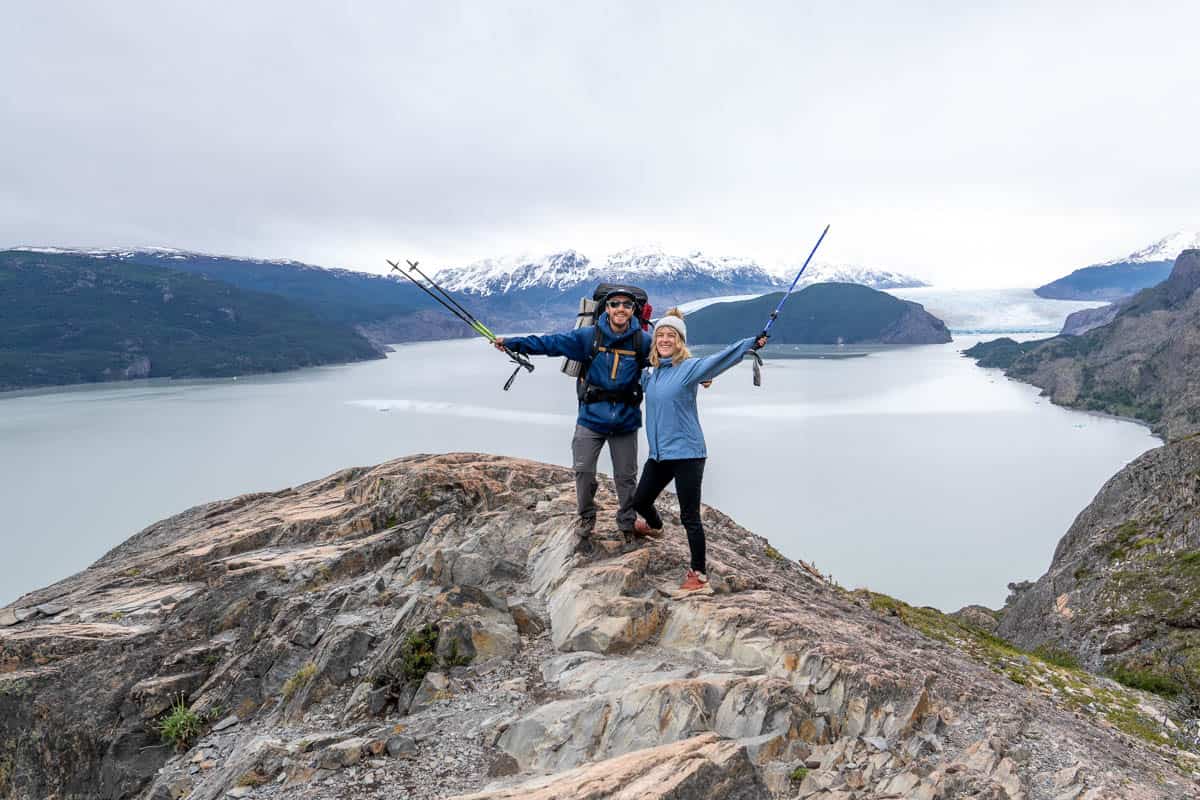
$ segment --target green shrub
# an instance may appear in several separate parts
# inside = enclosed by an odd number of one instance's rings
[[[428,624],[409,634],[402,645],[401,652],[404,676],[406,680],[417,682],[421,681],[427,673],[437,665],[436,649],[439,636],[438,626],[432,624]]]
[[[1131,688],[1138,689],[1168,697],[1174,697],[1182,691],[1182,686],[1170,677],[1153,670],[1124,665],[1118,665],[1110,669],[1110,677],[1122,684]]]
[[[804,766],[798,766],[788,775],[793,782],[802,782],[809,772],[808,768]]]
[[[203,723],[201,717],[187,706],[181,695],[167,713],[157,724],[158,731],[164,741],[174,745],[177,749],[184,750],[201,734]]]
[[[1032,651],[1034,655],[1046,662],[1053,665],[1069,669],[1080,669],[1080,665],[1078,659],[1072,654],[1066,650],[1048,645],[1040,645]]]
[[[1195,568],[1200,567],[1200,550],[1195,550],[1182,553],[1177,556],[1177,559],[1182,566],[1189,568]]]

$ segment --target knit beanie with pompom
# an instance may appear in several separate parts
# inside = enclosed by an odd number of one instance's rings
[[[687,332],[686,325],[683,318],[683,314],[677,308],[673,308],[665,315],[656,322],[656,328],[668,327],[674,329],[678,334],[682,341],[686,342],[687,338]]]

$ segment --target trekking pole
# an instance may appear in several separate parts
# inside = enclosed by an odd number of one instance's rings
[[[458,301],[418,267],[419,262],[415,262],[407,259],[406,262],[412,271],[416,271],[434,289],[443,296],[469,319],[479,332],[486,337],[493,340],[498,337],[492,332],[468,311]]]
[[[442,296],[436,293],[403,269],[395,262],[385,259],[391,268],[407,278],[435,301],[478,334],[494,344],[498,337],[493,333],[443,289],[417,268],[416,262],[409,261],[408,264],[430,283]],[[503,386],[504,391],[508,391],[522,368],[530,372],[534,371],[534,366],[527,357],[505,346],[502,349],[512,362],[518,365]]]
[[[385,261],[395,270],[408,279],[455,316],[481,335],[487,336],[483,331],[477,329],[469,318],[448,304],[441,298],[434,294],[425,286],[410,275],[402,270],[397,264],[389,260]]]
[[[494,343],[499,337],[469,311],[451,294],[438,284],[429,276],[420,269],[417,262],[406,260],[411,270],[415,271],[434,289],[447,300],[465,316],[476,330]],[[513,361],[532,373],[534,365],[525,356],[505,347],[505,351]],[[511,381],[507,385],[511,385]]]
[[[827,224],[787,291],[780,300],[776,307],[771,313],[758,338],[769,337],[769,332],[779,315],[785,303],[793,292],[800,278],[803,274],[829,230],[831,225]],[[761,375],[762,359],[755,349],[750,352],[754,358],[753,371],[753,385],[761,387]]]

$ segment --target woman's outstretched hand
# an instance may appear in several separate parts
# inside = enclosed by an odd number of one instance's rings
[[[503,337],[496,337],[492,342],[493,346],[497,349],[503,352],[507,350],[505,346],[505,341]]]
[[[769,337],[764,334],[756,339],[753,349],[760,349],[766,345]]]

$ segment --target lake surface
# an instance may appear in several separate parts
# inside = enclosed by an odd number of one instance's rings
[[[710,452],[703,499],[770,540],[785,556],[808,559],[848,587],[869,586],[912,602],[952,610],[967,603],[1002,604],[1008,581],[1035,578],[1045,570],[1059,538],[1108,477],[1157,442],[1142,425],[1055,408],[1034,390],[976,366],[958,352],[983,337],[961,337],[949,345],[866,350],[867,357],[840,359],[778,359],[767,362],[763,388],[752,388],[749,363],[737,367],[702,394],[701,412]],[[0,398],[0,547],[0,605],[79,570],[149,523],[212,499],[300,484],[337,470],[419,452],[484,451],[568,465],[575,402],[572,382],[560,373],[558,359],[538,359],[535,374],[522,373],[509,393],[501,391],[508,363],[479,340],[402,345],[385,361],[236,380],[105,385]]]

